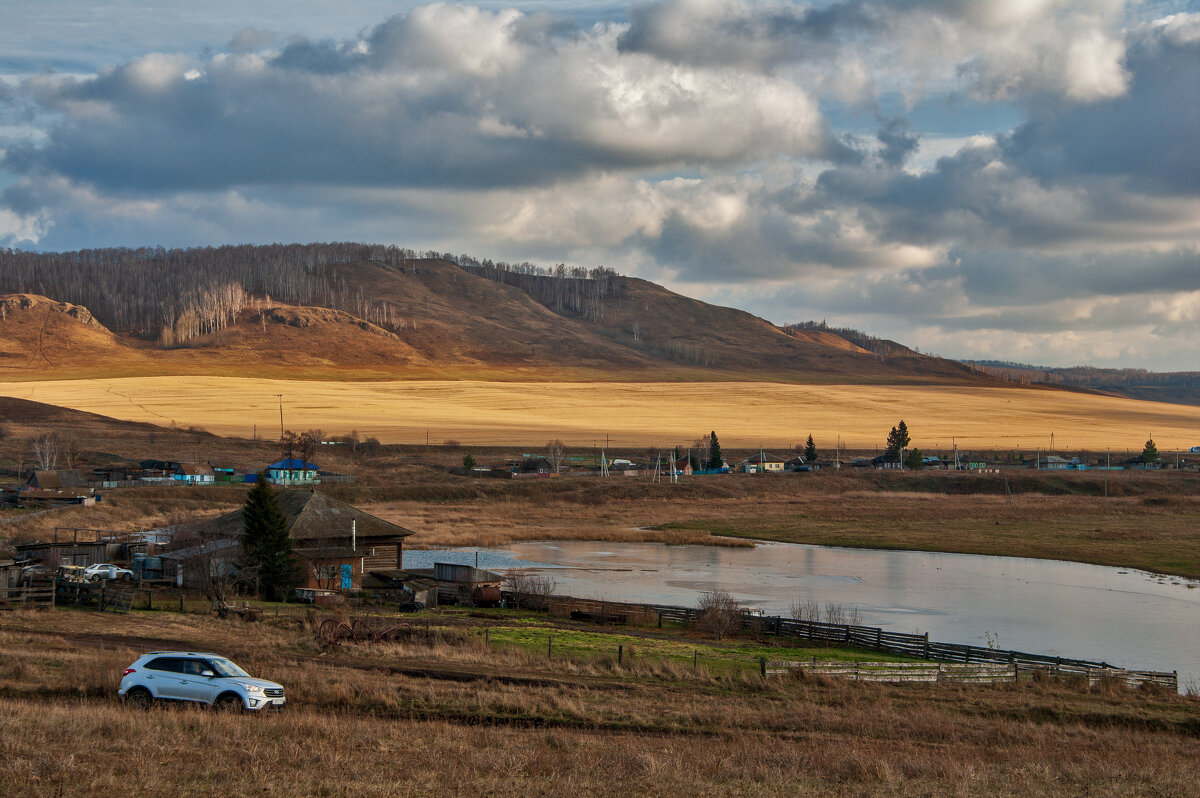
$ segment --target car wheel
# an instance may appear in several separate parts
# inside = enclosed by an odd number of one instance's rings
[[[127,573],[122,575],[121,579],[126,582],[132,582],[135,577],[131,574]]]
[[[224,693],[216,698],[212,705],[212,709],[217,712],[228,713],[233,713],[242,711],[244,706],[240,697],[232,693]]]
[[[150,709],[154,705],[155,700],[148,690],[141,688],[134,688],[127,693],[125,699],[126,703],[133,708],[145,711]]]

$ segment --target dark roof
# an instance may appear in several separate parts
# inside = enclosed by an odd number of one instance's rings
[[[31,485],[35,483],[38,488],[50,490],[68,488],[85,488],[89,486],[81,470],[37,470],[30,481]]]
[[[183,463],[176,469],[176,473],[187,476],[213,476],[214,472],[212,468],[206,465],[190,463]]]
[[[349,542],[352,520],[356,537],[364,545],[371,545],[371,539],[376,543],[400,542],[413,531],[379,518],[318,492],[305,490],[282,490],[276,496],[286,519],[289,533],[299,548],[323,544],[327,541]],[[239,538],[244,532],[243,510],[239,509],[209,520],[190,523],[176,528],[179,534],[200,533],[209,539],[225,537]]]
[[[270,464],[267,468],[283,470],[311,470],[315,471],[319,468],[316,464],[297,458],[285,458]]]
[[[745,463],[753,464],[766,463],[781,463],[785,462],[783,459],[775,455],[767,453],[760,453],[747,458],[740,462]]]

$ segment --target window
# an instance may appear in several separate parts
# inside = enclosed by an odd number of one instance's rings
[[[217,675],[224,677],[248,677],[249,674],[228,659],[214,658],[206,661],[207,663]]]
[[[176,673],[181,672],[181,662],[178,658],[166,657],[159,657],[145,664],[145,668],[159,671]]]

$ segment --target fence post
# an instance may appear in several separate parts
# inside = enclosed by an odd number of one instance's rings
[[[929,643],[929,634],[927,631],[924,635],[924,646],[923,650],[924,658],[928,659],[930,654]]]
[[[548,658],[552,658],[552,647],[553,637],[548,635],[548,649],[547,647]]]
[[[882,629],[877,627],[876,634],[876,644],[875,646],[876,650],[880,650],[882,647]]]
[[[179,611],[182,615],[184,612],[184,595],[181,591],[179,598]]]
[[[99,611],[103,612],[105,607],[105,600],[106,584],[103,580],[100,582],[99,601]]]
[[[490,645],[490,628],[485,626],[485,645]]]
[[[623,645],[618,645],[618,664],[623,666]]]
[[[767,674],[767,660],[765,656],[760,656],[760,675],[765,678]]]
[[[657,625],[660,630],[663,626],[663,614],[662,610],[658,610],[657,613],[658,617],[658,621]]]
[[[694,650],[693,667],[693,671],[696,672],[698,668],[698,650]]]

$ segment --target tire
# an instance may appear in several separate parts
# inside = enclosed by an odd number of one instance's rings
[[[133,708],[147,711],[153,707],[155,700],[149,691],[144,688],[134,688],[127,692],[125,699],[126,704]]]
[[[236,713],[244,710],[244,705],[240,696],[233,693],[223,693],[216,698],[212,705],[212,711],[222,713]]]
[[[120,579],[125,582],[131,582],[135,579],[132,574],[123,574]]]

